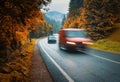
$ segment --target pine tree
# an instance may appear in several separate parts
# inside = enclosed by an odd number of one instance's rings
[[[120,20],[120,15],[119,17],[120,11],[120,4],[119,0],[84,0],[84,2],[81,7],[81,3],[80,3],[76,0],[71,0],[70,5],[70,7],[68,17],[66,21],[65,22],[64,27],[73,28],[83,28],[88,30],[88,32],[93,39],[96,40],[104,38],[110,35],[115,28],[113,27],[115,22],[119,22]],[[75,4],[76,2],[76,6]]]

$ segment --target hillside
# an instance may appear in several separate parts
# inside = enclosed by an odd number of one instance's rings
[[[53,26],[54,30],[54,33],[58,33],[58,32],[63,21],[64,17],[68,16],[67,15],[56,11],[51,11],[46,13],[44,19],[45,17],[46,22],[52,26]]]
[[[117,23],[113,26],[117,29],[112,33],[113,34],[108,37],[109,38],[99,40],[97,41],[92,45],[90,46],[93,48],[106,51],[115,52],[120,53],[120,23]]]
[[[116,30],[113,34],[108,37],[108,39],[111,39],[109,40],[120,42],[120,23],[116,23],[118,24],[115,24],[114,28],[115,26]]]
[[[113,27],[114,23],[119,22],[120,18],[119,20],[120,7],[119,9],[120,4],[119,0],[106,0],[108,1],[104,0],[84,0],[83,5],[82,7],[81,1],[83,0],[71,0],[69,8],[69,13],[67,19],[64,24],[64,27],[71,28],[81,28],[88,29],[86,30],[90,33],[89,34],[93,40],[99,40],[111,35],[111,31],[113,31],[115,27]]]
[[[55,33],[57,33],[60,27],[61,23],[60,21],[57,21],[53,19],[50,19],[50,18],[46,16],[44,17],[47,23],[53,27],[54,34]]]
[[[64,15],[67,15],[56,11],[49,11],[51,12],[47,12],[45,15],[49,18],[56,21],[60,21],[61,22],[64,17]]]

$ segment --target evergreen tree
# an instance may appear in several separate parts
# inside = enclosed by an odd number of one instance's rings
[[[71,0],[70,5],[69,14],[67,19],[64,24],[64,27],[73,28],[84,28],[88,30],[88,32],[94,40],[96,40],[101,39],[106,37],[112,33],[112,30],[113,32],[115,28],[113,27],[115,22],[119,22],[120,20],[120,15],[119,17],[120,11],[120,4],[119,0],[84,0],[84,2],[81,7],[80,5],[82,4],[76,1],[78,0]],[[76,2],[76,6],[75,4]],[[78,5],[80,6],[77,6]]]
[[[66,16],[64,15],[61,25],[64,25],[65,19],[66,21]]]
[[[79,8],[83,6],[83,1],[85,0],[71,0],[70,3],[69,8],[69,12],[68,17],[71,16],[69,17],[74,16],[78,16],[80,12],[79,13]]]
[[[50,17],[45,16],[45,18],[46,22],[52,26],[54,30],[54,33],[58,33],[61,23],[60,21],[57,21],[53,19],[48,18]]]
[[[61,27],[59,28],[63,28],[64,22],[65,24],[66,16],[65,14],[61,23]]]

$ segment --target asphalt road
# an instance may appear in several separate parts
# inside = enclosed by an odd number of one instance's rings
[[[58,43],[54,44],[48,44],[47,42],[47,38],[45,38],[43,39],[38,41],[38,46],[40,49],[41,54],[52,77],[54,81],[55,82],[120,82],[120,54],[114,53],[110,53],[102,51],[90,49],[89,48],[85,51],[81,52],[73,51],[68,51],[60,50],[58,46]]]

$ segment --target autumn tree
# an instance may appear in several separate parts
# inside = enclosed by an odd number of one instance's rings
[[[80,8],[84,6],[83,5],[84,0],[70,0],[69,8],[69,12],[68,15],[67,20],[65,20],[63,27],[66,28],[74,28],[73,22],[75,22],[78,17],[79,16],[81,12],[80,13]]]
[[[14,50],[21,46],[20,39],[22,38],[27,39],[28,34],[28,30],[32,30],[34,27],[36,21],[37,23],[43,21],[43,16],[40,10],[45,4],[45,6],[52,0],[0,0],[0,37],[1,35],[0,40],[0,51],[2,56],[6,56],[4,55],[6,52],[4,53],[3,51],[10,49],[10,50]],[[39,18],[39,20],[37,19],[35,18]],[[20,36],[21,34],[21,38]],[[25,36],[22,36],[23,35]]]
[[[110,34],[115,28],[113,26],[116,20],[117,20],[116,13],[117,13],[119,9],[119,5],[120,5],[118,0],[113,0],[115,1],[111,0],[100,0],[102,1],[96,0],[98,1],[92,0],[86,0],[86,4],[85,2],[84,6],[86,13],[85,11],[84,16],[86,19],[86,23],[84,24],[84,28],[85,26],[88,30],[89,28],[89,33],[92,37],[92,38],[97,40],[98,39],[104,38],[109,35],[110,35]]]
[[[84,28],[88,30],[88,32],[93,39],[96,40],[101,39],[106,37],[112,33],[112,30],[113,32],[115,28],[113,27],[115,22],[119,22],[120,18],[119,13],[120,13],[119,9],[120,11],[120,4],[119,0],[84,0],[83,6],[82,6],[78,8],[77,9],[77,13],[76,10],[75,12],[76,6],[75,9],[73,8],[75,10],[72,10],[72,8],[69,10],[69,15],[64,25],[66,27],[68,26],[70,28]],[[71,5],[69,5],[71,6],[69,7],[75,7]],[[72,0],[71,0],[71,4],[72,4]],[[77,5],[79,4],[80,5],[78,2]],[[79,11],[79,15],[78,13]]]

